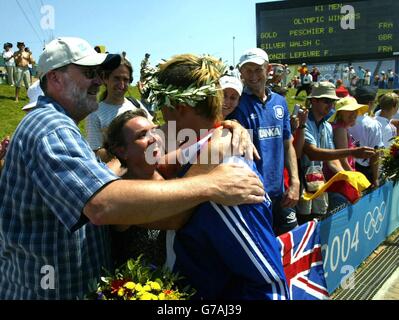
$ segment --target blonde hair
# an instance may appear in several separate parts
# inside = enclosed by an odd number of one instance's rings
[[[399,96],[396,94],[392,92],[387,92],[389,93],[386,93],[379,98],[379,104],[382,110],[390,110],[394,108],[398,105],[399,101]]]
[[[183,92],[187,99],[173,99],[173,94],[167,97],[172,105],[183,104],[187,101],[191,100],[195,103],[185,103],[195,108],[197,114],[214,121],[218,121],[222,119],[222,110],[223,94],[218,82],[224,71],[225,67],[221,61],[211,56],[197,56],[193,54],[182,54],[174,56],[169,60],[159,65],[159,70],[156,74],[158,84],[166,88],[171,87]],[[204,90],[197,92],[194,88],[208,88],[210,85],[211,89]],[[189,89],[187,93],[184,91]],[[217,88],[214,90],[211,88]]]

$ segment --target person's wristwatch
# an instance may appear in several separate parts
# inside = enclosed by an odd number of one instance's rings
[[[298,125],[298,129],[305,129],[306,127],[307,126],[303,124],[299,126]]]

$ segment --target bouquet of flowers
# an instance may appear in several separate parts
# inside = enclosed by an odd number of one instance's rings
[[[396,137],[395,137],[391,146],[384,151],[384,155],[382,159],[382,172],[384,176],[388,179],[393,181],[396,184],[399,179],[399,136],[398,136]]]
[[[177,287],[177,281],[183,278],[176,274],[174,274],[165,267],[159,268],[147,265],[142,259],[142,255],[135,260],[131,258],[119,268],[115,270],[115,273],[101,278],[101,281],[92,287],[87,297],[90,299],[101,300],[188,300],[195,292],[194,288],[186,287],[181,289]]]

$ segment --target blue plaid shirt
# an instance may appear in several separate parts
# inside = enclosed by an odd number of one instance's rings
[[[0,181],[0,299],[74,299],[83,297],[88,291],[88,284],[98,279],[103,267],[110,269],[110,253],[108,227],[92,225],[82,213],[84,206],[93,195],[108,183],[118,178],[103,164],[98,162],[87,142],[82,136],[77,126],[62,107],[48,97],[40,97],[36,109],[27,114],[18,126],[10,143]]]

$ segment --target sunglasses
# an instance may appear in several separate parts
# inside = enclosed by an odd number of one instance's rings
[[[325,98],[319,98],[318,100],[325,104],[331,105],[329,104],[335,104],[336,100],[335,99]]]
[[[75,65],[82,73],[87,79],[93,79],[99,76],[101,71],[102,70],[98,67],[88,67],[80,66],[75,64]]]

